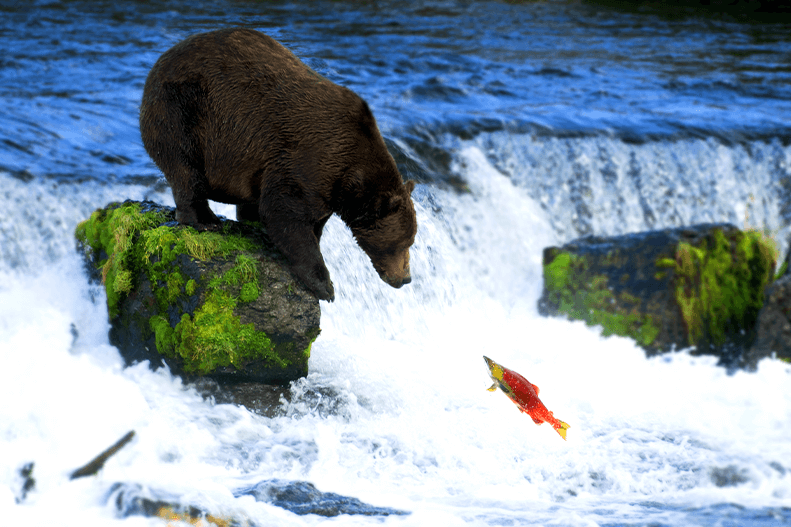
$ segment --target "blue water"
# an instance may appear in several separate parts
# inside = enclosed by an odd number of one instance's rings
[[[0,165],[11,172],[74,178],[145,177],[157,174],[140,145],[135,115],[147,71],[162,52],[190,33],[240,24],[266,31],[323,74],[361,94],[374,109],[383,132],[395,139],[431,142],[432,136],[447,131],[466,136],[484,130],[519,131],[551,136],[612,135],[636,142],[659,138],[717,138],[729,143],[778,138],[785,143],[791,138],[791,63],[787,25],[748,25],[698,18],[670,22],[654,16],[617,13],[594,5],[570,5],[558,2],[511,4],[497,2],[387,3],[361,5],[356,3],[162,2],[58,2],[5,9],[1,27],[5,36],[0,80],[4,102]]]
[[[121,516],[107,496],[115,482],[259,525],[315,525],[325,518],[296,515],[238,493],[264,480],[309,481],[319,489],[412,514],[385,518],[342,516],[332,521],[346,525],[441,525],[760,526],[791,525],[791,400],[789,364],[767,358],[754,373],[727,374],[713,359],[682,352],[649,359],[627,339],[601,337],[597,327],[537,315],[542,249],[587,234],[611,234],[721,220],[767,232],[785,253],[791,228],[791,35],[788,24],[739,23],[698,13],[679,18],[615,10],[588,2],[92,2],[0,3],[0,200],[0,355],[0,508],[19,525],[162,525],[160,521]],[[237,25],[256,28],[276,38],[322,74],[366,98],[404,176],[420,181],[414,194],[420,228],[412,251],[413,283],[398,291],[383,286],[344,225],[335,217],[328,223],[321,247],[336,286],[337,302],[322,305],[322,333],[312,349],[309,377],[295,384],[276,418],[204,399],[164,371],[152,372],[142,365],[126,369],[108,339],[104,293],[86,279],[71,237],[76,224],[109,201],[131,198],[173,203],[167,184],[142,147],[136,118],[146,74],[160,54],[190,33]],[[568,443],[516,412],[504,396],[487,392],[484,353],[541,386],[544,403],[571,426]],[[94,478],[70,482],[67,475],[133,428],[137,437]],[[19,468],[33,460],[37,485],[20,504]],[[233,208],[214,203],[215,211],[233,217]]]

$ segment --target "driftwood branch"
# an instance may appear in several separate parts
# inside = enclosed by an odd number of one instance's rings
[[[70,479],[74,479],[94,475],[100,470],[108,459],[126,445],[134,437],[135,433],[133,430],[124,435],[120,440],[104,451],[95,458],[85,465],[76,470],[71,474]]]

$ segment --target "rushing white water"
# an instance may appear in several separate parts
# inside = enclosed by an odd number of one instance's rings
[[[342,516],[331,521],[340,525],[716,525],[729,515],[721,510],[706,520],[710,507],[736,507],[738,524],[771,525],[775,512],[791,505],[791,366],[771,358],[760,362],[757,372],[728,375],[713,359],[681,352],[649,359],[628,339],[602,336],[584,323],[538,317],[535,306],[541,290],[541,249],[567,240],[557,221],[517,178],[504,176],[475,145],[459,150],[454,170],[463,175],[471,192],[459,195],[421,185],[416,192],[419,231],[412,253],[414,283],[397,291],[381,283],[344,225],[334,217],[327,225],[321,246],[336,287],[337,301],[322,305],[322,333],[313,347],[309,377],[294,384],[282,417],[265,418],[240,407],[207,402],[163,369],[152,373],[144,363],[126,369],[107,337],[108,324],[103,290],[87,281],[71,235],[77,222],[110,200],[147,197],[172,204],[170,196],[135,186],[53,184],[39,180],[24,183],[0,173],[0,185],[10,209],[0,225],[0,400],[0,507],[3,525],[162,525],[161,520],[119,516],[107,494],[114,482],[138,483],[160,498],[162,493],[216,514],[245,518],[257,525],[314,525],[327,520],[316,515],[298,516],[272,505],[233,495],[235,489],[269,478],[308,480],[320,489],[357,497],[371,504],[411,511],[409,516],[372,517]],[[566,443],[547,425],[536,426],[500,393],[490,393],[484,353],[540,385],[543,403],[571,426]],[[69,482],[69,472],[89,460],[132,428],[137,436],[94,477]],[[36,486],[20,504],[20,467],[33,460]],[[735,207],[720,192],[717,212]],[[740,506],[770,523],[751,522]],[[232,217],[232,208],[220,205],[215,210]]]
[[[766,231],[776,239],[780,252],[785,253],[791,219],[788,189],[791,178],[791,148],[778,141],[756,141],[728,146],[714,138],[662,140],[633,145],[604,135],[582,138],[537,137],[532,135],[495,132],[481,135],[474,140],[462,142],[449,138],[448,143],[458,148],[472,145],[484,152],[492,164],[543,206],[553,228],[564,240],[589,234],[614,235],[653,229],[721,221],[729,222],[741,228],[757,228]]]

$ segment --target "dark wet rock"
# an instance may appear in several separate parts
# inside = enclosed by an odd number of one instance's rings
[[[782,477],[785,475],[787,471],[785,467],[780,463],[776,461],[769,462],[769,466],[779,473]]]
[[[313,514],[329,517],[345,514],[374,516],[403,515],[410,513],[390,508],[370,506],[355,498],[317,491],[315,486],[308,482],[273,479],[264,481],[252,487],[240,490],[234,493],[236,497],[251,495],[258,501],[269,503],[300,515]],[[193,524],[198,520],[205,520],[214,524],[232,527],[256,527],[248,518],[219,516],[199,506],[182,503],[178,497],[164,491],[146,488],[138,484],[128,483],[115,483],[109,490],[107,500],[115,505],[120,517],[137,516],[154,517]]]
[[[316,378],[307,383],[304,378],[286,385],[270,385],[253,382],[221,383],[209,377],[202,377],[190,381],[187,386],[193,388],[204,398],[218,404],[233,404],[242,405],[257,414],[266,417],[286,417],[296,418],[313,415],[323,418],[333,416],[351,419],[350,407],[358,404],[360,400],[333,386],[324,386]]]
[[[23,503],[27,497],[28,493],[35,490],[36,482],[35,478],[33,476],[34,462],[28,462],[21,467],[18,471],[18,476],[19,489],[16,493],[15,500],[17,504]]]
[[[399,515],[410,514],[407,512],[384,507],[377,507],[366,504],[355,498],[327,492],[320,492],[312,483],[301,481],[291,481],[276,479],[263,481],[250,488],[238,490],[235,496],[251,495],[258,501],[267,502],[300,515],[313,514],[330,517],[343,514],[376,516]]]
[[[274,247],[260,224],[224,220],[216,229],[201,231],[175,223],[175,209],[148,202],[110,203],[77,227],[76,236],[88,262],[89,272],[104,283],[111,325],[110,338],[129,364],[147,359],[154,368],[165,363],[188,381],[207,376],[224,385],[243,383],[283,384],[306,375],[311,345],[319,333],[320,311],[317,298],[295,278],[282,254]]]
[[[220,383],[210,378],[204,377],[193,380],[190,384],[201,395],[205,398],[212,398],[216,404],[234,404],[241,405],[253,412],[264,417],[275,417],[284,415],[285,411],[282,403],[290,401],[291,397],[291,390],[289,386],[279,385],[271,385],[253,382]]]
[[[122,518],[133,516],[140,516],[160,518],[169,522],[183,522],[184,524],[203,525],[207,522],[218,526],[235,527],[255,527],[255,524],[246,519],[216,516],[198,507],[179,503],[178,499],[160,492],[145,489],[137,484],[116,483],[110,489],[108,501],[114,502],[118,515]],[[205,523],[197,523],[201,520]]]
[[[702,224],[689,227],[660,230],[610,237],[589,236],[575,240],[561,247],[551,247],[544,250],[544,290],[538,306],[541,315],[563,315],[595,325],[601,325],[605,336],[614,334],[633,338],[650,355],[693,346],[693,354],[714,354],[720,357],[720,364],[730,367],[746,366],[746,351],[755,338],[756,321],[775,268],[775,254],[773,246],[762,234],[751,231],[744,232],[729,224]]]
[[[725,467],[715,467],[710,470],[709,474],[712,481],[717,487],[727,487],[736,486],[749,481],[749,478],[746,470],[738,468],[734,465],[729,465]]]
[[[756,365],[759,360],[766,357],[774,356],[791,361],[791,274],[786,274],[771,285],[768,291],[765,303],[759,314],[757,323],[756,338],[747,355],[747,362],[752,366]]]

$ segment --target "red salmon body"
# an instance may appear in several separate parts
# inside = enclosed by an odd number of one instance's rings
[[[560,426],[560,421],[554,417],[552,412],[548,410],[538,397],[538,391],[537,387],[528,381],[524,377],[510,369],[503,368],[504,373],[503,377],[503,381],[509,385],[512,391],[508,394],[511,399],[521,410],[529,415],[536,423],[549,422],[555,429]]]
[[[540,425],[544,422],[549,422],[562,438],[566,441],[566,430],[570,427],[567,423],[555,418],[552,412],[548,410],[538,397],[539,388],[518,373],[499,364],[484,356],[485,360],[490,371],[490,376],[495,383],[488,389],[493,392],[498,387],[514,402],[521,411],[528,414],[536,424]]]

